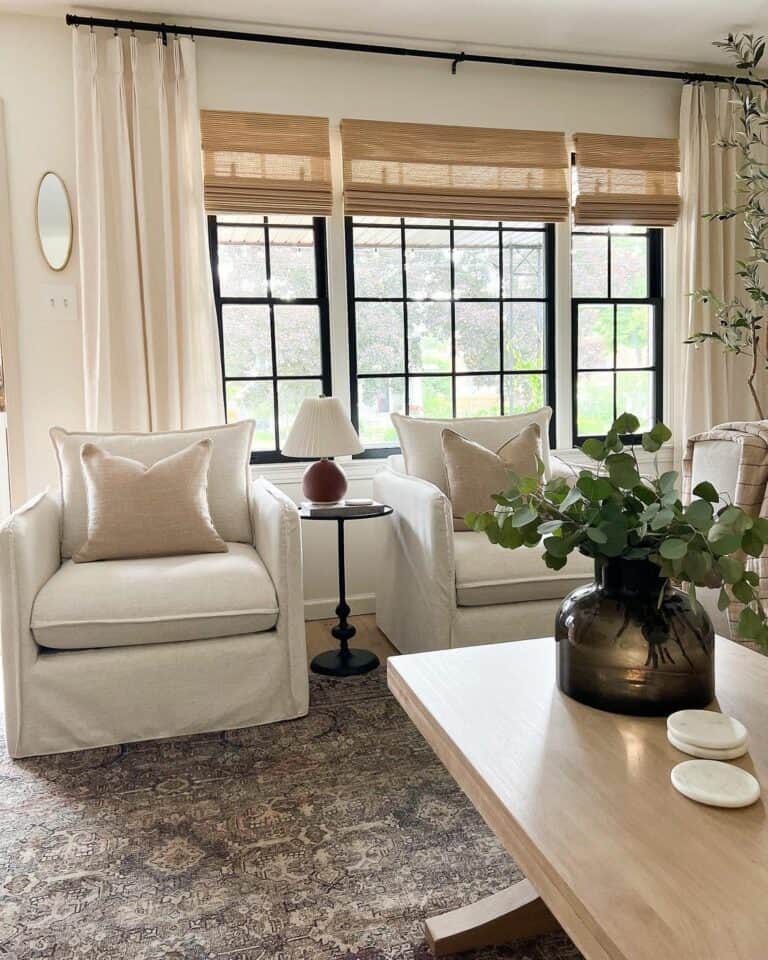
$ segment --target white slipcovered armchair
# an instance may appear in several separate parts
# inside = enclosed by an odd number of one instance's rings
[[[552,634],[554,618],[562,598],[573,589],[594,579],[593,561],[573,553],[566,567],[557,572],[545,567],[541,547],[507,550],[491,543],[483,533],[454,530],[452,510],[435,464],[436,449],[417,459],[422,473],[430,473],[431,480],[408,473],[403,455],[389,457],[386,466],[373,477],[374,497],[394,507],[393,515],[381,524],[384,531],[376,594],[376,617],[378,626],[398,650],[407,653],[521,639]],[[521,416],[445,421],[462,435],[495,449],[510,436],[510,423],[526,422]],[[412,419],[400,440],[435,447],[443,422]],[[545,445],[544,455],[547,465],[572,476],[568,466],[550,455]],[[546,431],[550,410],[530,415],[540,420]],[[405,417],[398,424],[402,432]]]
[[[77,492],[66,474],[67,445],[78,452],[83,435],[66,434],[58,452],[62,468],[62,500],[43,493],[17,510],[0,528],[0,602],[2,606],[2,653],[8,751],[14,758],[128,742],[243,727],[305,715],[309,706],[302,587],[301,535],[298,511],[290,499],[266,480],[247,481],[250,427],[235,426],[172,434],[106,435],[91,438],[115,454],[135,457],[149,464],[205,435],[215,440],[209,476],[209,502],[214,523],[229,547],[229,552],[74,564],[64,548],[79,518]],[[245,433],[245,455],[231,456],[244,445],[236,428]]]

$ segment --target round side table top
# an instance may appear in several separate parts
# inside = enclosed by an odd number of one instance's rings
[[[371,510],[370,512],[361,513],[359,507],[339,507],[328,511],[324,511],[322,515],[301,515],[301,519],[306,520],[349,520],[366,519],[387,516],[393,513],[393,507],[386,505],[382,505],[384,509]]]

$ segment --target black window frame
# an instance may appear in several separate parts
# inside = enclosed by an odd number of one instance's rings
[[[209,248],[215,304],[218,324],[223,396],[226,416],[227,408],[227,382],[271,382],[273,393],[275,449],[267,451],[251,451],[250,463],[295,463],[296,459],[283,456],[279,447],[279,403],[277,384],[282,381],[316,379],[321,381],[323,395],[332,395],[331,355],[326,224],[326,217],[312,217],[312,224],[315,256],[316,297],[287,299],[271,296],[270,251],[269,230],[274,229],[297,229],[297,224],[280,223],[279,214],[251,216],[244,213],[241,220],[219,222],[215,213],[207,216]],[[265,249],[266,277],[270,294],[266,297],[221,297],[218,264],[218,227],[252,227],[263,228],[265,232]],[[266,305],[269,309],[272,374],[261,376],[226,376],[223,319],[223,307],[228,305]],[[277,373],[274,307],[284,305],[311,305],[318,306],[320,329],[321,375],[293,375],[281,376]]]
[[[616,408],[616,372],[651,371],[654,377],[654,409],[651,416],[651,424],[663,419],[664,321],[663,272],[663,228],[648,227],[646,234],[635,234],[647,237],[647,266],[648,294],[645,298],[612,297],[611,255],[612,247],[611,239],[610,227],[606,227],[605,231],[609,238],[607,246],[607,297],[571,297],[571,355],[572,431],[573,445],[578,448],[589,438],[604,439],[605,434],[578,434],[578,374],[586,372],[604,372],[613,374],[614,417],[623,412]],[[653,362],[650,366],[639,368],[616,367],[616,307],[622,305],[650,305],[654,311],[654,325],[652,342]],[[613,367],[601,368],[579,368],[578,320],[579,308],[584,305],[591,306],[614,305]],[[572,255],[572,241],[575,236],[602,236],[601,232],[581,230],[573,225],[570,232],[571,250],[570,270],[571,282],[573,278]],[[629,446],[641,443],[641,433],[622,435],[622,441]]]
[[[500,415],[504,415],[504,376],[515,373],[504,369],[504,304],[518,302],[541,302],[544,306],[544,370],[516,371],[521,374],[541,374],[544,380],[545,402],[553,411],[549,431],[550,444],[554,449],[556,416],[555,323],[555,289],[556,238],[554,222],[532,227],[522,224],[518,227],[510,226],[508,221],[487,221],[495,226],[479,227],[474,220],[471,225],[455,219],[437,224],[439,218],[399,217],[402,281],[402,295],[398,297],[355,297],[354,227],[376,227],[375,223],[367,221],[360,222],[351,216],[345,216],[345,255],[346,265],[351,417],[355,428],[359,433],[358,379],[404,379],[405,412],[408,413],[408,396],[409,376],[451,378],[453,416],[456,410],[456,380],[462,376],[498,376],[500,383]],[[426,301],[407,296],[405,231],[409,229],[449,231],[451,298],[445,300],[425,302],[443,302],[451,305],[451,371],[408,373],[408,303]],[[402,373],[359,374],[357,368],[356,302],[403,303],[404,360]],[[500,280],[499,297],[455,297],[454,232],[462,229],[485,230],[498,235]],[[500,328],[499,369],[491,371],[456,371],[456,303],[498,303]],[[544,267],[544,297],[504,297],[502,263],[504,233],[521,232],[539,232],[543,235]],[[367,448],[356,459],[379,458],[400,453],[400,447],[394,444]]]

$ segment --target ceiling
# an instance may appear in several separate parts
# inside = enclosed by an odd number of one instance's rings
[[[710,64],[725,65],[725,58],[710,44],[731,30],[751,30],[768,34],[768,0],[556,0],[382,0],[362,3],[356,0],[222,0],[120,0],[120,10],[133,16],[152,13],[191,20],[213,18],[261,25],[266,29],[299,32],[303,29],[404,38],[446,44],[457,49],[498,46],[517,52],[558,54],[575,59],[588,57],[671,63],[679,65]],[[68,3],[61,0],[0,0],[0,11],[61,15],[75,7],[80,14],[103,9],[103,3],[90,2]]]

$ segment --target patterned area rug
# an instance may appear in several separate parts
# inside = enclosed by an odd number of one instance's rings
[[[208,735],[13,762],[2,752],[0,763],[0,958],[70,960],[426,960],[430,955],[422,936],[422,918],[490,894],[518,879],[521,875],[386,689],[383,670],[367,677],[342,680],[312,677],[312,707],[306,719],[219,735]],[[580,954],[565,936],[553,936],[463,956],[472,960],[578,960]]]

